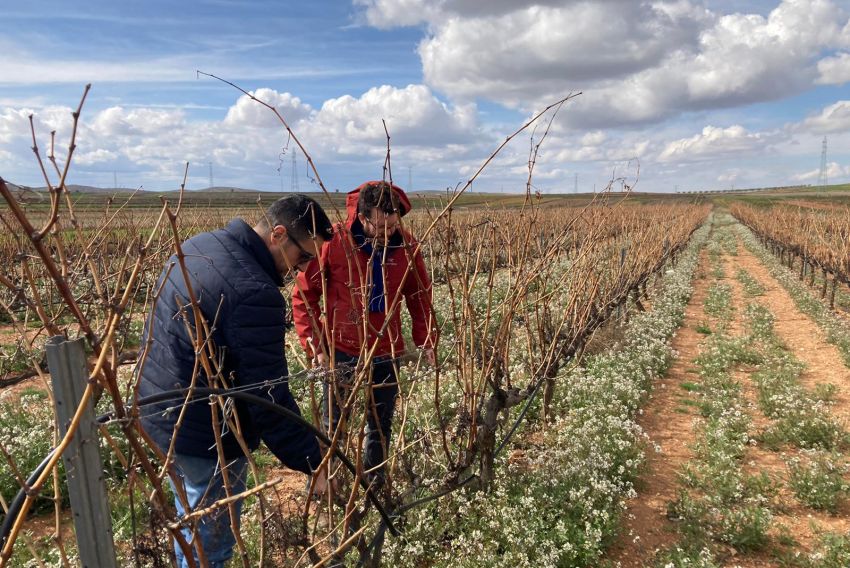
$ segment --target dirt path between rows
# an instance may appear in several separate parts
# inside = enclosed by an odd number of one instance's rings
[[[850,370],[844,364],[839,350],[833,345],[827,342],[826,336],[816,323],[798,309],[790,295],[779,283],[759,260],[741,245],[739,251],[738,264],[759,281],[765,289],[765,294],[758,299],[769,308],[775,317],[775,332],[795,356],[806,363],[807,368],[800,378],[802,385],[809,391],[813,390],[818,384],[831,383],[837,387],[834,406],[831,410],[833,415],[850,423]]]
[[[774,331],[789,351],[807,365],[799,380],[803,388],[812,393],[818,384],[833,383],[836,389],[830,412],[847,427],[850,423],[850,370],[844,364],[839,350],[827,341],[825,334],[812,320],[798,309],[790,295],[770,273],[761,261],[740,244],[736,265],[744,269],[762,285],[765,291],[763,295],[752,299],[769,308],[775,318]],[[783,454],[757,447],[749,449],[747,458],[753,470],[760,469],[782,484],[777,500],[783,505],[779,511],[774,511],[774,532],[781,526],[798,541],[797,550],[811,552],[817,542],[819,531],[846,533],[850,530],[850,508],[845,502],[836,515],[815,511],[800,504],[788,487],[788,471],[783,459],[798,452],[790,448]],[[778,566],[777,562],[759,555],[737,562],[742,568]],[[756,408],[756,388],[747,376],[743,382],[745,394]],[[755,431],[764,427],[766,420],[760,412],[753,412]]]
[[[704,251],[694,279],[694,293],[685,311],[685,320],[672,345],[680,355],[665,378],[659,380],[639,422],[653,442],[660,446],[661,452],[648,451],[646,473],[637,484],[638,496],[629,503],[622,532],[605,557],[612,565],[624,568],[650,566],[657,550],[676,543],[675,526],[666,516],[668,502],[675,498],[679,486],[678,471],[693,456],[689,446],[694,441],[693,420],[696,413],[685,414],[681,402],[688,395],[681,385],[695,380],[693,360],[699,353],[699,344],[704,338],[695,328],[707,319],[702,304],[713,281]],[[800,378],[803,388],[811,392],[820,383],[832,383],[837,387],[831,413],[846,424],[850,424],[850,369],[845,367],[838,349],[826,341],[825,335],[814,322],[798,310],[791,297],[758,259],[739,242],[738,256],[724,255],[727,283],[731,286],[735,315],[729,331],[733,336],[743,332],[742,316],[746,303],[755,300],[768,307],[775,316],[775,333],[796,356],[808,365]],[[816,531],[850,532],[850,508],[844,507],[835,517],[800,506],[786,487],[780,491],[779,500],[785,505],[776,514],[773,525],[777,528],[783,526],[799,543],[795,550],[810,551],[816,540]],[[781,454],[757,447],[748,451],[744,466],[751,472],[762,470],[784,486],[787,479],[787,469]],[[741,382],[753,421],[753,433],[757,432],[771,424],[758,409],[755,386],[748,376],[753,369],[742,368],[735,371],[735,378]],[[766,552],[752,555],[733,555],[729,565],[750,568],[780,565],[775,559]],[[749,272],[766,289],[763,296],[748,299],[735,276],[741,267]]]
[[[673,523],[667,519],[667,503],[675,498],[679,484],[678,476],[681,466],[694,456],[689,446],[693,439],[693,413],[681,405],[681,400],[687,393],[681,384],[694,381],[693,360],[699,353],[699,343],[705,338],[694,329],[704,319],[702,306],[710,284],[708,277],[709,268],[707,254],[703,250],[694,278],[694,291],[685,311],[685,321],[673,341],[673,348],[679,355],[665,377],[658,379],[638,423],[649,436],[650,440],[660,448],[660,453],[649,446],[647,453],[647,475],[642,477],[637,486],[638,496],[630,503],[618,541],[613,544],[605,558],[611,562],[624,568],[645,566],[650,563],[656,551],[675,542],[677,537]]]

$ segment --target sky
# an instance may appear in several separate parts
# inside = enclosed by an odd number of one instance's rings
[[[553,102],[575,95],[511,140],[482,171],[471,191],[524,192],[528,184],[541,193],[587,192],[625,183],[636,190],[666,192],[818,184],[825,138],[828,183],[850,183],[850,0],[537,0],[367,0],[261,1],[213,0],[140,2],[35,0],[0,4],[0,176],[18,185],[46,185],[32,149],[31,114],[41,156],[50,154],[50,132],[56,130],[55,154],[61,165],[67,158],[74,111],[88,82],[92,86],[82,108],[67,183],[164,191],[179,188],[188,161],[188,189],[222,186],[278,191],[326,189],[348,191],[364,181],[383,178],[388,149],[393,182],[412,191],[443,190],[463,185],[510,135]],[[197,71],[227,79],[277,109],[313,162],[315,172],[274,113],[233,87]]]

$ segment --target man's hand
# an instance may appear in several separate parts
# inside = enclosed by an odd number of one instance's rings
[[[329,486],[328,481],[327,474],[328,468],[324,466],[319,472],[314,473],[315,479],[313,489],[314,491],[314,495],[320,496],[324,495],[327,491]]]
[[[313,487],[313,495],[317,497],[323,496],[328,492],[329,488],[334,492],[338,492],[340,483],[339,478],[335,478],[328,483],[328,470],[329,468],[326,464],[320,471],[314,472],[315,480]]]
[[[325,353],[320,351],[320,352],[316,353],[313,359],[313,364],[315,368],[322,368],[327,369],[329,366],[329,361],[328,357]]]

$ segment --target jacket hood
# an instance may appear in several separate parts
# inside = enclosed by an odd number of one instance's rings
[[[371,184],[385,183],[377,179],[376,181],[368,181],[362,184],[352,191],[348,192],[346,202],[347,218],[349,222],[353,221],[357,215],[357,207],[360,191],[367,186]],[[411,210],[412,206],[410,201],[404,190],[394,184],[390,185],[399,199],[400,210],[399,212],[402,217]]]

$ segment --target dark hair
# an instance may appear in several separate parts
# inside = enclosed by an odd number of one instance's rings
[[[369,216],[373,208],[377,208],[381,211],[388,215],[395,213],[403,214],[397,193],[396,193],[388,182],[381,181],[367,184],[360,190],[357,207],[358,213]]]
[[[322,208],[314,199],[301,194],[292,194],[277,200],[267,209],[265,215],[259,222],[268,228],[278,225],[284,226],[292,237],[299,240],[304,240],[317,236],[329,241],[333,235],[333,228],[331,222]]]

